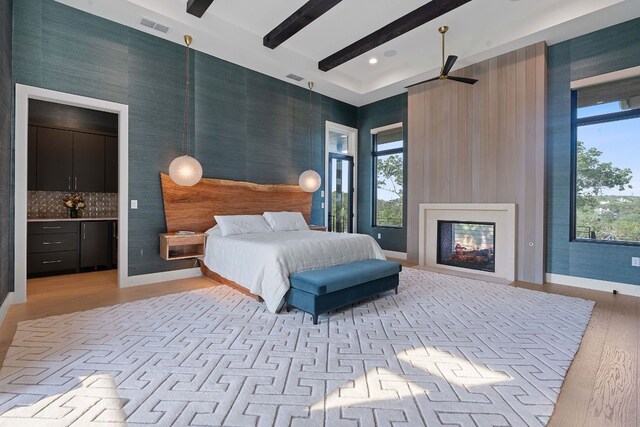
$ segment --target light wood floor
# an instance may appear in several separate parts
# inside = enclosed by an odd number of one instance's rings
[[[549,426],[556,427],[638,427],[640,399],[639,391],[640,298],[549,284],[542,286],[516,282],[518,287],[595,300],[596,306],[579,350],[570,368],[562,388],[557,405]],[[0,329],[0,360],[3,360],[14,335],[17,323],[21,321],[68,313],[216,285],[216,283],[204,278],[187,279],[123,289],[117,287],[115,270],[29,280],[28,286],[28,302],[11,307]]]

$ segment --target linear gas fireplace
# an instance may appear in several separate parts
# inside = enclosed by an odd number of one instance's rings
[[[495,222],[446,221],[438,219],[437,224],[437,264],[483,271],[495,273]]]

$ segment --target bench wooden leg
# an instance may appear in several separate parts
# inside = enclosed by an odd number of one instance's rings
[[[318,324],[318,314],[313,314],[312,316],[313,320],[313,324],[316,325]]]
[[[398,287],[395,287],[395,293],[397,296],[398,292]]]

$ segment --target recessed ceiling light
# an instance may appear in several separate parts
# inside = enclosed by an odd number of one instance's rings
[[[376,64],[378,61],[378,59],[374,57],[373,57],[369,59],[369,63],[372,64]]]
[[[387,50],[389,51],[385,51],[384,54],[385,57],[391,57],[395,56],[398,52],[395,50]]]

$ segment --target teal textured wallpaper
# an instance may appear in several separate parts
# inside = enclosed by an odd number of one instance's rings
[[[13,289],[13,264],[14,260],[13,239],[14,228],[13,217],[13,176],[12,159],[13,155],[12,132],[12,111],[13,101],[12,70],[12,36],[11,32],[12,0],[0,0],[0,305],[4,301],[9,291]]]
[[[570,242],[571,152],[571,114],[570,81],[581,79],[640,65],[640,18],[548,47],[548,57],[547,168],[547,250],[546,271],[551,273],[640,285],[640,269],[631,267],[631,256],[640,256],[640,246]]]
[[[159,257],[158,234],[165,229],[159,173],[167,171],[170,162],[181,150],[184,102],[184,47],[48,0],[22,0],[14,5],[14,82],[129,104],[129,180],[130,198],[139,200],[139,210],[129,211],[129,275],[136,275],[190,267],[192,262],[164,261]],[[304,89],[198,52],[192,52],[191,71],[192,108],[191,133],[192,149],[202,164],[205,176],[270,183],[297,183],[298,174],[308,168],[308,138],[307,93]],[[314,167],[323,172],[323,151],[324,119],[357,127],[357,107],[314,93],[313,156]],[[312,218],[314,222],[322,221],[323,213],[319,193],[314,195]]]

